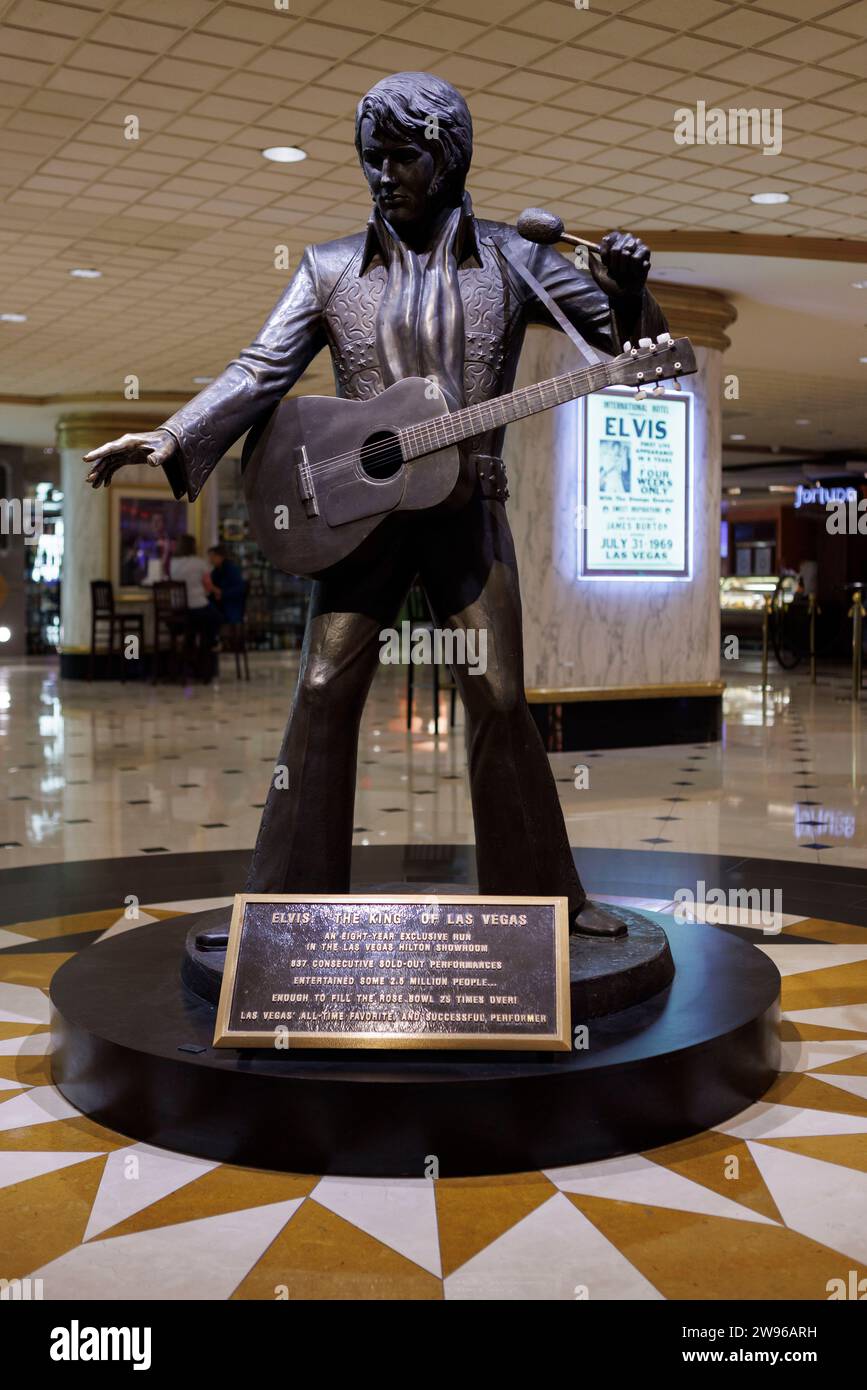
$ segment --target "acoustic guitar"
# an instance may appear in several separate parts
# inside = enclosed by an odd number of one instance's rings
[[[488,431],[613,385],[663,391],[662,382],[697,371],[690,339],[661,334],[655,343],[648,337],[608,361],[527,386],[476,405],[453,410],[432,378],[406,377],[367,402],[330,397],[288,397],[250,431],[243,453],[243,481],[253,532],[261,548],[276,567],[292,575],[317,576],[353,553],[387,515],[464,504],[476,483],[469,452],[460,445]]]

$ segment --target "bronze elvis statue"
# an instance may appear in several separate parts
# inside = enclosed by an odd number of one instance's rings
[[[531,244],[509,225],[475,218],[465,184],[472,153],[472,122],[465,100],[450,84],[430,74],[409,72],[386,77],[369,91],[356,108],[356,148],[374,205],[366,231],[306,249],[297,271],[253,343],[189,403],[153,432],[125,435],[86,454],[92,486],[108,486],[117,469],[140,462],[163,468],[176,497],[194,499],[225,451],[286,394],[322,348],[330,350],[338,395],[365,401],[406,376],[433,377],[454,405],[472,405],[511,391],[527,323],[557,324],[501,250],[520,260],[589,343],[608,353],[666,328],[663,315],[645,288],[650,252],[640,240],[619,230],[607,233],[588,271],[578,270],[551,246]],[[612,936],[625,930],[619,919],[588,901],[576,870],[548,758],[525,701],[519,580],[506,506],[502,427],[470,440],[478,482],[461,509],[388,516],[362,548],[314,580],[295,696],[278,760],[289,768],[289,785],[269,790],[246,886],[246,892],[348,892],[349,886],[358,732],[365,699],[378,664],[381,631],[392,626],[409,587],[419,578],[438,627],[487,630],[487,673],[454,672],[464,705],[480,893],[566,896],[572,932]]]

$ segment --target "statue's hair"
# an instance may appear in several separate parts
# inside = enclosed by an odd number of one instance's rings
[[[470,167],[473,141],[472,119],[464,98],[450,83],[432,74],[420,72],[400,72],[377,82],[360,101],[356,110],[355,141],[358,154],[362,159],[361,125],[365,117],[371,118],[377,134],[391,140],[408,140],[418,144],[433,138],[429,132],[433,126],[441,153],[442,167],[438,176],[450,195],[459,200]]]

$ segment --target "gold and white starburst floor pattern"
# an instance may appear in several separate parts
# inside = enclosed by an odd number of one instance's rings
[[[68,1105],[51,1081],[48,986],[53,973],[80,943],[81,933],[135,929],[112,910],[17,924],[0,932],[0,1279],[41,1278],[44,1299],[702,1299],[828,1299],[829,1281],[867,1276],[867,934],[862,928],[814,919],[788,919],[781,938],[757,940],[783,973],[783,1073],[762,1101],[717,1128],[651,1152],[550,1171],[463,1179],[365,1179],[249,1170],[153,1148],[103,1128]],[[169,918],[198,904],[169,903],[144,910],[139,923]]]

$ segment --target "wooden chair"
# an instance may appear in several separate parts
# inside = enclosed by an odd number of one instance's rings
[[[226,651],[233,652],[235,657],[236,679],[241,679],[242,673],[241,667],[243,662],[243,679],[250,680],[247,649],[246,626],[244,618],[237,622],[223,624],[220,630],[220,640]]]
[[[154,610],[153,684],[160,679],[163,655],[169,657],[168,665],[172,676],[176,677],[181,673],[186,633],[187,591],[185,582],[168,580],[158,582],[152,586]]]
[[[433,633],[434,626],[426,596],[420,585],[414,585],[410,590],[407,597],[407,614],[410,625],[410,637],[420,630],[427,630]],[[432,662],[432,687],[433,715],[435,734],[439,734],[439,696],[441,687],[450,691],[449,727],[454,727],[455,723],[457,686],[451,674],[446,682],[441,682],[439,664]],[[413,714],[415,682],[414,677],[415,667],[411,660],[407,665],[407,730],[411,730]]]
[[[112,582],[104,580],[91,581],[91,637],[88,668],[88,680],[92,682],[96,655],[108,655],[108,674],[112,674],[114,657],[119,655],[121,659],[121,681],[125,683],[126,673],[125,640],[130,634],[138,638],[140,660],[144,641],[144,619],[141,613],[116,613]],[[99,642],[106,639],[108,644],[100,649]]]

